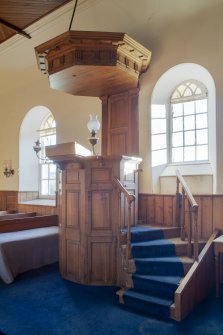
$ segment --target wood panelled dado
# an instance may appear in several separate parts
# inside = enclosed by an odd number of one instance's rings
[[[18,197],[18,191],[0,191],[0,210],[6,210],[13,211],[17,211]]]
[[[143,223],[152,224],[162,225],[167,226],[176,226],[175,214],[176,200],[174,195],[140,194],[138,204],[139,202],[139,213],[138,217]],[[220,229],[223,233],[223,195],[194,195],[195,199],[199,206],[198,217],[198,223],[199,237],[201,238],[208,239],[215,230],[216,229]],[[187,210],[185,214],[186,223],[189,219],[189,210]]]
[[[85,284],[117,285],[117,263],[116,258],[119,234],[121,223],[121,208],[122,204],[120,195],[114,187],[113,180],[115,176],[132,189],[135,194],[139,193],[136,191],[137,183],[129,177],[125,177],[126,171],[135,178],[135,174],[131,171],[131,168],[136,169],[139,162],[135,160],[127,169],[126,164],[132,161],[129,157],[116,156],[102,157],[93,157],[81,158],[74,155],[73,162],[71,158],[66,162],[59,162],[54,158],[55,162],[64,167],[62,174],[61,215],[60,220],[61,227],[60,250],[60,270],[64,278],[77,282]]]
[[[101,98],[102,100],[102,155],[122,155],[137,156],[139,152],[138,135],[138,88],[130,91],[124,92],[119,94]]]
[[[29,212],[34,212],[38,215],[54,215],[54,214],[58,215],[58,208],[55,206],[36,205],[26,204],[18,204],[17,207],[18,212],[26,213]]]

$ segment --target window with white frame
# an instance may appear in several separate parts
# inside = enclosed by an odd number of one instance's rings
[[[170,134],[171,132],[170,141],[170,160],[172,163],[198,161],[208,161],[208,124],[207,101],[207,90],[203,84],[197,81],[189,80],[180,84],[174,91],[170,100]]]
[[[151,112],[152,118],[151,122],[152,122],[151,128],[152,132],[152,166],[156,166],[166,164],[167,162],[168,145],[167,140],[168,136],[167,135],[168,128],[167,130],[167,123],[166,106],[161,104],[159,105],[152,105],[152,109]]]
[[[163,104],[152,105],[151,115],[152,149],[152,166],[156,166],[171,163],[181,163],[201,161],[207,161],[209,157],[208,152],[208,121],[207,98],[207,89],[202,83],[194,80],[187,80],[180,84],[173,92],[170,98],[170,107],[168,113],[167,105]]]
[[[41,159],[39,160],[40,170],[40,197],[45,198],[54,198],[56,190],[56,165],[51,161],[46,159],[45,151],[45,147],[51,145],[56,145],[56,123],[51,113],[42,123],[40,129],[40,136],[41,150],[40,155]]]

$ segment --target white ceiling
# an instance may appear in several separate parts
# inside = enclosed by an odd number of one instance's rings
[[[79,0],[75,16],[73,21],[72,30],[118,31],[127,33],[154,53],[160,40],[170,26],[173,28],[175,24],[181,22],[184,27],[190,24],[190,20],[202,15],[207,16],[212,10],[222,10],[223,0],[117,0]],[[0,45],[0,94],[18,88],[18,86],[24,86],[31,82],[39,80],[43,76],[38,69],[34,51],[34,47],[68,30],[72,13],[74,2],[71,2],[25,30],[33,37],[29,40],[19,35],[13,37]]]

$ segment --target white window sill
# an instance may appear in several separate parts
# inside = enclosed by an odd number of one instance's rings
[[[55,207],[56,205],[56,200],[54,199],[33,199],[33,200],[22,202],[19,203],[22,204],[29,205],[46,206],[50,206]]]
[[[210,163],[210,162],[194,162],[192,163],[170,164],[168,164],[164,169],[160,175],[160,177],[175,176],[176,174],[176,170],[178,169],[183,176],[202,175],[213,175],[212,167]]]

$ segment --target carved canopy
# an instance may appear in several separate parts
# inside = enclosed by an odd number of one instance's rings
[[[49,76],[50,87],[59,90],[75,95],[100,97],[112,95],[138,87],[138,81],[140,74],[145,72],[148,68],[151,56],[151,52],[124,33],[108,32],[102,32],[68,31],[40,45],[35,48],[39,69]]]

